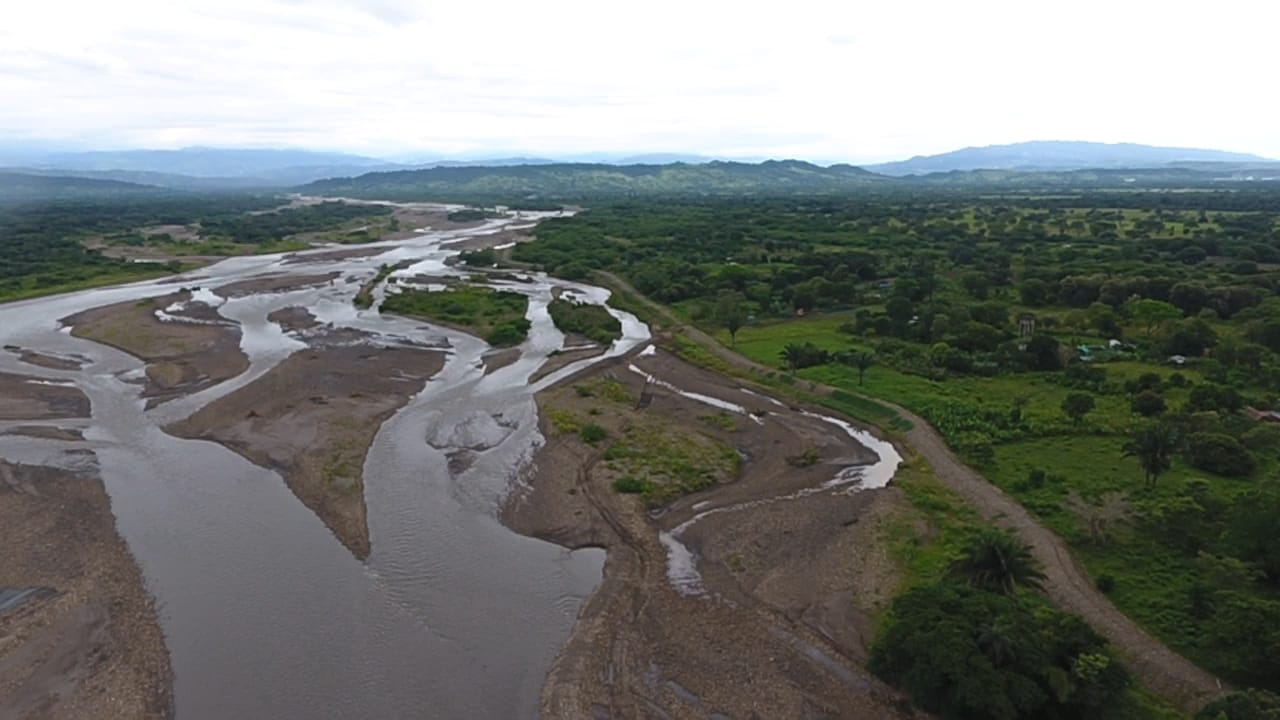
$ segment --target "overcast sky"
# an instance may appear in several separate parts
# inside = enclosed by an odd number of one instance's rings
[[[498,0],[4,0],[0,18],[0,140],[46,138],[95,148],[213,146],[307,147],[386,155],[414,151],[460,154],[667,151],[868,162],[980,145],[1036,139],[1075,139],[1206,147],[1280,156],[1278,7],[1268,0],[1033,0],[721,1]]]

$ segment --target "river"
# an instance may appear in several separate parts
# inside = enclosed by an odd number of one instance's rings
[[[536,275],[493,283],[528,295],[531,329],[515,361],[486,375],[482,362],[488,345],[461,332],[354,307],[353,295],[383,264],[404,264],[392,277],[403,284],[420,275],[461,274],[445,264],[460,240],[533,225],[546,214],[518,213],[469,230],[422,233],[413,239],[370,244],[373,254],[298,263],[281,254],[228,259],[183,276],[0,305],[0,344],[87,360],[80,370],[53,370],[22,363],[12,353],[0,353],[0,370],[77,384],[91,400],[90,420],[1,422],[5,426],[46,424],[84,429],[83,444],[0,434],[0,456],[17,462],[81,467],[95,463],[111,498],[118,528],[141,567],[149,592],[155,596],[174,671],[174,695],[178,720],[238,718],[535,718],[543,681],[583,602],[601,580],[603,550],[571,550],[515,534],[496,520],[499,505],[540,443],[534,393],[597,361],[630,352],[650,340],[649,328],[628,313],[608,308],[622,323],[623,335],[603,357],[580,360],[531,383],[530,376],[566,343],[546,312],[554,287],[568,288],[580,299],[607,307],[608,290]],[[366,457],[363,474],[372,553],[362,563],[289,491],[280,476],[215,443],[173,437],[160,430],[260,377],[306,344],[286,334],[267,315],[289,306],[305,306],[322,322],[374,334],[382,344],[449,346],[444,368],[381,427]],[[93,307],[169,294],[180,286],[197,287],[222,316],[239,322],[249,369],[233,379],[146,411],[136,383],[144,364],[126,353],[69,335],[57,320]],[[878,452],[878,463],[842,473],[824,486],[762,502],[785,501],[808,493],[884,486],[901,460],[891,446],[836,420],[825,418]],[[269,274],[308,276],[337,271],[334,283],[295,291],[253,294],[221,301],[207,289]],[[682,531],[707,514],[751,509],[751,503],[705,510],[661,538],[671,551],[668,572],[674,585],[697,592],[697,558],[677,540]],[[472,450],[476,460],[463,470],[451,471],[447,453],[460,448]],[[689,397],[736,413],[744,408],[669,386]],[[88,446],[96,459],[71,451]],[[328,255],[328,248],[294,255]]]
[[[462,333],[354,308],[352,295],[383,263],[414,262],[398,275],[453,272],[444,265],[453,241],[537,221],[538,214],[522,214],[464,231],[428,232],[410,240],[372,244],[379,254],[297,265],[280,254],[229,259],[186,275],[181,284],[210,288],[268,273],[305,274],[338,271],[339,281],[319,288],[229,299],[217,312],[240,323],[250,367],[243,375],[196,394],[144,410],[137,385],[124,382],[142,369],[141,361],[116,350],[68,335],[56,320],[88,308],[171,293],[177,285],[159,280],[0,305],[0,342],[55,355],[79,355],[89,360],[78,372],[37,368],[0,353],[0,370],[76,383],[91,399],[91,420],[47,423],[85,428],[86,444],[0,435],[0,455],[18,462],[84,465],[84,457],[64,451],[86,445],[93,450],[122,535],[139,563],[158,608],[175,675],[174,694],[178,719],[277,718],[536,717],[540,685],[582,602],[600,580],[603,550],[572,551],[512,533],[496,521],[496,508],[539,441],[533,392],[597,358],[579,362],[530,387],[528,378],[564,340],[545,311],[553,285],[567,285],[603,303],[607,291],[539,276],[509,287],[529,295],[532,329],[517,361],[486,376],[480,363],[487,345]],[[292,305],[308,307],[320,320],[377,334],[383,342],[451,344],[445,368],[379,430],[363,470],[373,553],[362,564],[289,491],[279,476],[214,443],[174,438],[159,429],[261,376],[302,345],[266,318],[273,310]],[[625,353],[650,337],[647,328],[631,316],[612,309],[626,331],[608,354]],[[465,472],[451,475],[445,454],[451,442],[488,447]]]

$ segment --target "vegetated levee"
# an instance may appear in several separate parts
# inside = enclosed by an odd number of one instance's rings
[[[352,295],[383,266],[409,262],[395,282],[452,272],[444,261],[457,252],[446,243],[468,237],[474,240],[538,218],[525,215],[373,246],[359,255],[321,251],[289,257],[239,258],[180,279],[64,295],[0,306],[0,372],[8,385],[0,435],[4,458],[25,464],[76,467],[92,458],[107,489],[116,523],[155,597],[172,662],[174,707],[180,717],[414,717],[430,710],[448,717],[533,717],[545,672],[570,630],[582,599],[598,581],[603,552],[571,551],[514,534],[493,520],[497,502],[538,438],[529,376],[565,343],[546,313],[553,285],[545,279],[519,284],[529,298],[530,336],[500,368],[489,369],[486,343],[452,330],[354,307]],[[642,325],[623,315],[624,335],[607,353],[622,353],[648,336]],[[164,395],[143,395],[165,377],[148,367],[178,365]],[[111,517],[83,505],[69,508],[85,525]],[[20,581],[36,589],[58,588],[57,576]],[[212,438],[220,444],[174,437],[164,427]],[[368,542],[357,520],[360,499],[367,508]],[[56,318],[75,318],[77,332],[60,333]],[[110,335],[111,347],[81,337],[86,332]],[[574,286],[600,303],[606,294]],[[87,716],[134,716],[110,711]]]

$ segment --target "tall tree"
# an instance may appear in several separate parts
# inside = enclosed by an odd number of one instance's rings
[[[1143,327],[1146,335],[1149,339],[1161,326],[1182,317],[1182,313],[1174,306],[1166,302],[1150,299],[1140,299],[1131,301],[1124,306],[1126,310],[1135,323]]]
[[[1123,448],[1124,456],[1137,458],[1144,473],[1144,478],[1147,485],[1154,485],[1160,475],[1171,467],[1172,458],[1178,447],[1179,439],[1177,431],[1172,427],[1162,422],[1142,427]]]
[[[731,346],[736,347],[736,334],[742,326],[745,320],[745,313],[743,307],[743,297],[740,293],[733,291],[723,291],[718,295],[715,311],[716,322],[726,329],[731,337]]]
[[[852,351],[840,353],[839,359],[841,363],[854,368],[858,369],[859,385],[862,386],[864,381],[865,372],[875,364],[875,354],[868,351]]]

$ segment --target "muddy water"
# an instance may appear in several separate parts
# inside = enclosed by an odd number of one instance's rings
[[[343,276],[326,287],[229,299],[217,311],[240,322],[250,369],[238,378],[146,412],[130,379],[139,375],[142,364],[124,353],[67,335],[56,320],[89,307],[168,294],[176,285],[148,282],[0,306],[0,342],[43,352],[86,357],[86,366],[74,372],[36,368],[0,353],[0,369],[76,383],[90,398],[93,412],[81,444],[0,435],[0,455],[20,461],[83,464],[85,456],[62,453],[86,445],[93,450],[121,529],[158,603],[175,673],[177,718],[533,718],[545,671],[568,634],[580,603],[601,578],[602,551],[571,552],[506,531],[494,518],[496,506],[539,441],[532,391],[594,360],[583,360],[529,387],[528,378],[564,340],[545,313],[553,282],[543,276],[510,287],[530,295],[533,329],[518,361],[486,376],[482,368],[483,343],[459,333],[352,307],[351,296],[383,263],[413,262],[401,275],[444,272],[450,241],[536,220],[536,216],[492,221],[478,230],[426,234],[412,240],[380,244],[381,255],[295,265],[276,255],[233,259],[193,273],[182,284],[209,288],[267,273],[311,274],[336,270]],[[264,374],[301,345],[265,317],[291,304],[308,307],[321,321],[371,332],[384,344],[450,344],[450,355],[442,372],[380,430],[363,468],[373,554],[362,564],[287,490],[280,477],[213,443],[173,438],[159,429]],[[624,322],[625,336],[610,353],[621,353],[648,339],[648,329],[629,315],[613,311]],[[602,303],[607,292],[576,285],[578,294]],[[469,461],[451,473],[449,457],[466,453]]]

